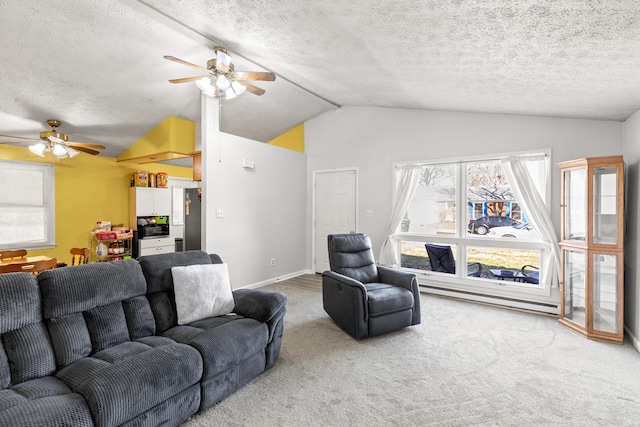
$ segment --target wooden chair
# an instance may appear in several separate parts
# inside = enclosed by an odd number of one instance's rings
[[[531,265],[525,265],[521,268],[521,272],[523,276],[523,282],[535,284],[539,284],[539,267]]]
[[[17,259],[26,257],[27,253],[27,250],[23,249],[19,249],[17,250],[0,250],[0,260],[4,260]]]
[[[69,250],[72,257],[71,262],[71,266],[79,265],[84,264],[88,264],[90,259],[90,248],[73,248]]]
[[[57,260],[54,258],[48,260],[36,261],[10,264],[6,265],[0,265],[0,273],[25,272],[35,275],[43,271],[51,269],[56,268],[57,264]]]

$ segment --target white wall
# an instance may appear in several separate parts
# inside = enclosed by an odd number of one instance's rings
[[[206,251],[220,254],[229,264],[233,288],[255,285],[311,269],[312,250],[311,243],[311,184],[313,170],[352,167],[359,168],[359,231],[371,235],[376,256],[385,236],[391,209],[391,174],[393,162],[438,159],[544,148],[552,148],[552,216],[559,232],[560,175],[555,163],[576,158],[624,154],[628,166],[626,298],[625,325],[636,338],[640,335],[638,276],[638,197],[640,146],[640,112],[623,124],[619,122],[500,115],[404,110],[363,107],[345,107],[339,110],[328,112],[305,123],[305,141],[306,155],[226,134],[205,150],[203,162],[207,182],[204,186],[204,203],[207,214]],[[242,169],[242,158],[254,159],[257,167],[252,171]],[[215,218],[216,207],[224,209],[224,218]],[[365,210],[374,211],[372,219],[365,216]],[[276,267],[269,266],[270,258],[276,258]]]
[[[586,157],[622,154],[622,122],[483,114],[442,112],[363,107],[343,107],[342,109],[328,112],[305,123],[305,150],[308,156],[307,183],[307,243],[307,266],[311,268],[311,183],[313,170],[357,166],[359,170],[359,183],[358,230],[371,236],[376,258],[385,236],[391,211],[392,189],[392,163],[402,161],[419,161],[544,148],[552,148],[552,214],[558,233],[560,229],[560,172],[554,165],[560,161]],[[373,218],[365,217],[365,210],[374,210]]]
[[[210,253],[217,253],[229,266],[231,283],[234,289],[267,283],[281,277],[305,271],[306,183],[306,158],[304,154],[221,132],[220,138],[212,138],[213,145],[204,150],[203,167],[203,206],[206,213],[205,250]],[[244,158],[254,160],[256,169],[244,169],[241,163]],[[224,218],[216,218],[216,209],[223,209]],[[276,266],[269,265],[272,258],[276,260]]]
[[[623,153],[626,166],[626,217],[625,250],[625,327],[636,348],[640,352],[640,277],[638,273],[638,264],[640,263],[638,247],[640,243],[638,239],[638,232],[640,228],[640,201],[638,195],[640,184],[640,110],[624,122],[624,136]]]

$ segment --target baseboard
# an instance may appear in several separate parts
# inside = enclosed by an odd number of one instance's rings
[[[488,304],[502,306],[506,308],[511,308],[536,312],[556,316],[560,314],[559,306],[553,304],[543,303],[538,303],[503,297],[486,295],[473,292],[450,289],[446,289],[434,286],[422,285],[418,286],[422,292],[431,293],[439,295],[458,298]]]
[[[633,345],[638,352],[640,352],[640,340],[630,332],[630,331],[625,325],[625,332],[627,336],[630,340]]]
[[[236,289],[254,289],[259,288],[286,280],[294,278],[300,276],[308,274],[316,274],[311,270],[303,270],[296,272],[287,274],[279,276],[262,281],[251,284]]]

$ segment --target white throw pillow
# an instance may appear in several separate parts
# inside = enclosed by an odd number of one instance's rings
[[[171,267],[174,284],[174,290],[178,321],[178,324],[182,325],[206,318],[229,314],[234,310],[235,306],[229,278],[227,263]]]

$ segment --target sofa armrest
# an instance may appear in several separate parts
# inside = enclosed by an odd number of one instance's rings
[[[419,324],[421,321],[420,296],[419,288],[416,275],[414,274],[383,266],[378,266],[378,273],[381,282],[403,287],[412,292],[415,300],[412,318],[412,325]]]
[[[244,317],[251,318],[261,322],[266,323],[269,329],[269,342],[271,342],[275,328],[285,315],[286,311],[287,297],[284,293],[278,292],[272,292],[256,289],[241,289],[233,291],[235,305],[234,312]]]
[[[325,277],[334,280],[345,285],[353,287],[358,288],[364,293],[366,293],[366,289],[362,282],[359,281],[347,276],[331,271],[326,271],[322,273],[323,281]]]
[[[368,335],[368,328],[367,324],[369,315],[368,311],[367,296],[367,291],[364,285],[360,282],[347,276],[331,271],[322,272],[323,300],[323,305],[324,309],[339,326],[357,339],[366,338]]]
[[[413,290],[414,281],[417,287],[417,279],[415,274],[406,272],[399,270],[383,266],[378,266],[378,271],[379,277],[381,282],[403,287],[409,290]]]

